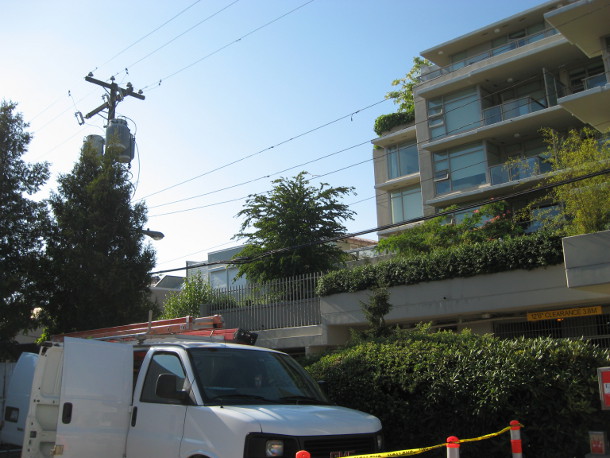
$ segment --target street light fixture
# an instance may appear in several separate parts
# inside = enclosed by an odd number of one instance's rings
[[[150,237],[154,240],[156,241],[160,240],[164,238],[164,234],[163,233],[158,231],[154,231],[147,229],[146,230],[142,229],[141,232],[145,235]]]

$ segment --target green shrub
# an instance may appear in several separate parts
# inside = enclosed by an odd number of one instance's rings
[[[321,296],[372,289],[381,286],[392,286],[407,285],[425,282],[521,269],[530,269],[563,263],[562,239],[556,235],[541,232],[530,235],[504,240],[500,239],[461,245],[451,248],[439,249],[428,254],[404,258],[396,258],[373,265],[358,266],[352,269],[346,269],[330,272],[319,279],[317,293]]]
[[[400,331],[393,338],[361,343],[326,356],[306,368],[315,378],[327,381],[327,395],[338,404],[371,413],[382,420],[389,451],[415,448],[441,443],[451,434],[465,439],[499,431],[515,419],[524,425],[524,455],[540,458],[584,456],[588,447],[587,431],[602,427],[610,414],[600,410],[596,375],[596,367],[610,365],[609,353],[583,341],[563,340],[546,338],[506,340],[464,332],[459,334],[448,332],[431,333],[425,326],[412,331]],[[462,445],[463,456],[476,456],[490,458],[510,456],[510,436],[506,433],[496,438]],[[445,456],[445,449],[440,449],[427,454],[436,457]]]
[[[375,121],[374,128],[375,133],[379,136],[381,136],[386,132],[388,132],[395,127],[402,125],[407,124],[414,122],[415,117],[414,112],[404,112],[400,111],[402,112],[398,112],[379,116]]]

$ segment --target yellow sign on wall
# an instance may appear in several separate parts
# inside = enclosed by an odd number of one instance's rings
[[[557,319],[598,315],[602,314],[602,306],[590,306],[588,307],[583,307],[559,310],[545,311],[529,313],[527,315],[527,321],[535,321]]]

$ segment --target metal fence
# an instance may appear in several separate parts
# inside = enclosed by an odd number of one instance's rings
[[[214,289],[212,302],[203,306],[202,315],[222,314],[227,328],[241,327],[253,331],[314,325],[321,324],[320,305],[320,299],[315,292],[318,280],[322,274],[316,273],[287,278],[265,283],[261,285],[249,284],[245,286]]]
[[[530,322],[526,321],[498,323],[494,323],[494,334],[499,337],[503,338],[526,337],[542,337],[565,338],[577,339],[582,338],[590,341],[604,348],[610,348],[610,314],[597,315],[598,316],[568,318],[556,320],[546,320]]]

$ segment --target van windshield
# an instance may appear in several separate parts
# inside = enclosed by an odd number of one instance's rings
[[[206,405],[281,404],[330,404],[318,385],[296,361],[286,354],[264,351],[244,350],[233,348],[191,348],[189,352],[200,389]]]

